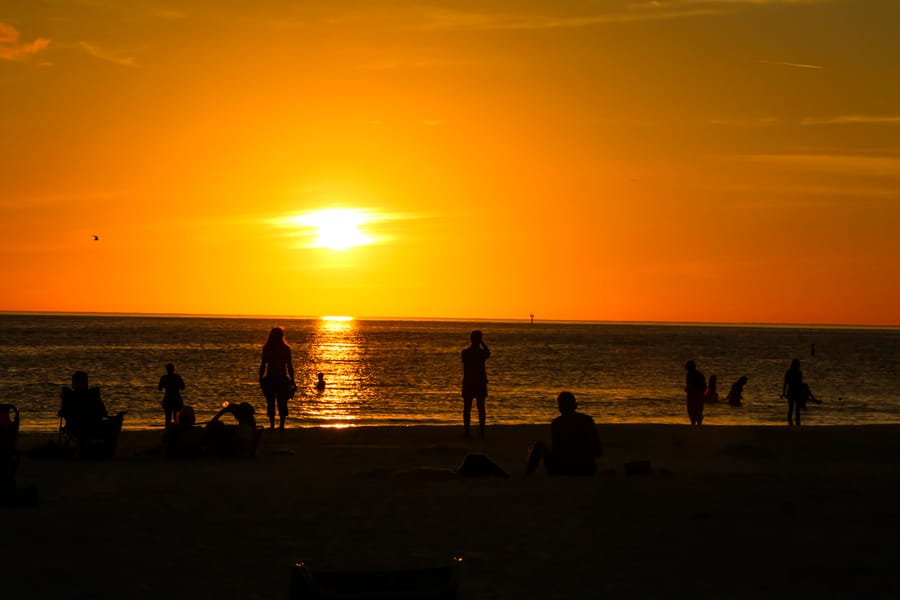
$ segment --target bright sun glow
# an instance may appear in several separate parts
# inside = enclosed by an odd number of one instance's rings
[[[372,243],[373,239],[365,234],[360,227],[371,220],[369,215],[363,211],[352,209],[326,209],[293,218],[292,221],[300,225],[317,229],[317,236],[311,247],[327,248],[334,250],[343,250]]]
[[[328,315],[320,318],[324,321],[329,321],[344,322],[353,320],[353,316],[335,315]]]

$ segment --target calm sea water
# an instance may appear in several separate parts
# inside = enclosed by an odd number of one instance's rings
[[[265,402],[256,383],[261,348],[272,325],[282,325],[292,346],[300,389],[290,407],[289,427],[461,423],[461,351],[472,328],[482,329],[493,355],[489,362],[488,424],[546,423],[556,414],[555,396],[563,388],[575,392],[581,408],[600,422],[687,423],[683,389],[685,360],[693,358],[705,375],[717,374],[722,397],[736,378],[748,375],[743,407],[707,406],[706,424],[770,424],[786,422],[786,403],[779,398],[784,373],[793,357],[800,358],[806,379],[823,404],[810,406],[805,420],[808,425],[900,423],[900,329],[871,329],[555,323],[288,320],[284,319],[131,317],[0,314],[0,401],[18,405],[24,430],[56,431],[61,386],[69,384],[72,371],[86,370],[111,411],[127,410],[126,429],[160,429],[163,419],[157,384],[167,362],[175,362],[186,383],[185,401],[194,407],[201,422],[211,417],[225,401],[249,401],[264,416]],[[314,388],[318,370],[324,373],[329,387],[318,395]]]

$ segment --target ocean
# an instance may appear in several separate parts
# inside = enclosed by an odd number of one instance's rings
[[[186,383],[184,401],[194,407],[199,423],[209,419],[225,402],[246,401],[256,406],[259,423],[265,420],[265,404],[257,379],[261,348],[272,326],[283,326],[292,349],[299,390],[291,403],[287,427],[386,425],[459,425],[462,419],[460,351],[467,345],[471,329],[481,329],[493,355],[488,362],[487,424],[546,424],[557,414],[555,399],[561,389],[574,392],[580,408],[601,423],[687,423],[684,395],[684,363],[692,358],[706,376],[717,375],[719,395],[724,399],[733,381],[747,375],[743,406],[707,405],[705,425],[785,424],[787,402],[779,398],[784,375],[792,358],[800,358],[805,379],[822,403],[808,407],[804,425],[900,423],[900,329],[548,322],[491,322],[395,320],[349,320],[0,314],[0,402],[14,403],[20,410],[23,431],[57,431],[61,389],[77,369],[87,371],[111,413],[126,409],[125,429],[162,429],[163,413],[157,384],[167,362],[174,362]],[[323,372],[328,385],[323,393],[315,390],[316,372]]]

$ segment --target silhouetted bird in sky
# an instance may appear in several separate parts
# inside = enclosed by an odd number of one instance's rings
[[[98,241],[99,239],[100,238],[96,235],[93,235],[93,239],[94,241]]]

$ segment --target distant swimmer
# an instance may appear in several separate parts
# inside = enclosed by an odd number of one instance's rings
[[[326,386],[326,382],[324,378],[324,374],[320,371],[317,375],[318,381],[317,379],[316,388],[317,392],[324,392]]]

